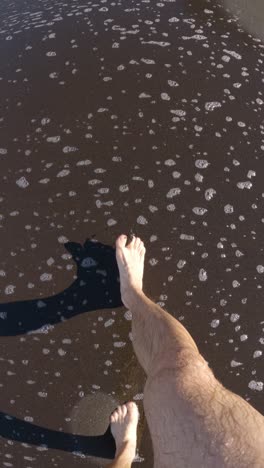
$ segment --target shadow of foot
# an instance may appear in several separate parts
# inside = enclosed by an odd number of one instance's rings
[[[119,273],[115,255],[115,248],[105,245],[97,241],[87,239],[83,245],[73,242],[68,242],[64,245],[67,250],[72,256],[77,265],[77,279],[67,288],[63,291],[53,296],[39,299],[9,302],[0,304],[0,336],[11,336],[34,332],[40,329],[45,333],[56,324],[69,319],[79,314],[99,309],[119,307],[123,305],[121,300],[120,291]]]

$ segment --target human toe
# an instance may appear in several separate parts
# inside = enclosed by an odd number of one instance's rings
[[[124,419],[128,411],[126,404],[122,405],[122,415]]]
[[[134,248],[135,247],[136,237],[133,235],[128,245],[129,248]]]
[[[139,412],[138,407],[135,402],[131,401],[127,403],[126,404],[127,408],[127,412],[131,415],[133,414],[133,415],[137,414],[139,417]]]
[[[125,247],[127,239],[127,236],[123,234],[119,236],[116,240],[116,247],[123,248]]]
[[[139,252],[141,256],[145,254],[146,250],[145,246],[144,245],[143,243],[139,248]]]
[[[135,249],[139,250],[140,247],[142,243],[141,239],[138,237],[137,237],[135,241],[135,246],[134,244]]]
[[[115,409],[115,411],[111,413],[110,417],[110,421],[113,423],[117,421],[118,415],[117,411]]]

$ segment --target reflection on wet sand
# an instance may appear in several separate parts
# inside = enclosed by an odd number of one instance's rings
[[[245,30],[253,36],[258,38],[264,41],[264,4],[262,0],[222,0],[225,7],[227,11],[231,13],[233,17],[237,18],[239,22]]]

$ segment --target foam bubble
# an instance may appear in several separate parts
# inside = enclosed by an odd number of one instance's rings
[[[199,271],[199,280],[202,281],[206,281],[208,277],[207,274],[206,270],[202,268]]]
[[[205,109],[209,111],[213,111],[215,108],[220,107],[223,105],[220,102],[216,101],[211,101],[213,102],[209,102],[205,103]]]
[[[263,391],[263,385],[264,385],[262,381],[257,381],[253,380],[249,382],[248,387],[251,389],[258,391]]]
[[[25,188],[29,186],[29,183],[25,177],[24,176],[20,178],[21,179],[16,180],[16,184],[21,188]]]
[[[210,325],[211,325],[212,328],[217,328],[219,326],[220,322],[220,321],[219,319],[216,319],[212,320]]]
[[[166,93],[161,93],[161,96],[162,100],[167,100],[167,101],[171,99],[169,95]]]
[[[195,161],[195,166],[198,168],[203,169],[207,167],[209,166],[207,165],[211,164],[206,160],[199,159]]]
[[[237,187],[241,189],[250,189],[252,187],[252,183],[248,181],[244,181],[246,182],[239,182],[237,183]]]
[[[204,215],[208,210],[204,208],[200,207],[194,207],[192,210],[195,214],[200,215]]]
[[[67,176],[70,172],[70,170],[64,169],[58,173],[56,177],[63,177]]]
[[[229,214],[234,212],[234,209],[232,205],[228,204],[226,205],[225,205],[224,209],[225,213]]]
[[[168,198],[173,198],[175,196],[180,194],[181,193],[181,189],[179,188],[174,188],[170,189],[166,196]]]
[[[137,223],[143,225],[148,224],[148,222],[146,218],[144,216],[140,215],[137,219]]]

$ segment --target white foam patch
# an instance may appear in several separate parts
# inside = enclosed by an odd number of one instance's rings
[[[70,170],[64,169],[58,173],[56,177],[64,177],[70,174]]]
[[[121,348],[125,346],[127,344],[124,342],[115,342],[113,343],[114,347],[119,348]]]
[[[61,137],[59,136],[50,136],[52,137],[47,137],[47,142],[52,143],[58,143],[60,141]]]
[[[27,179],[24,176],[20,178],[21,179],[16,180],[16,184],[21,188],[25,188],[29,186],[29,183]]]
[[[197,215],[200,215],[201,216],[205,214],[208,210],[205,208],[199,207],[195,207],[191,210]]]
[[[205,103],[205,109],[209,111],[213,111],[216,108],[223,106],[222,105],[220,102],[216,101],[211,101],[213,102],[209,102]]]
[[[244,181],[246,182],[238,182],[237,185],[238,188],[243,190],[243,189],[247,188],[245,189],[251,189],[252,185],[252,183],[248,181]]]
[[[195,166],[198,168],[202,169],[207,168],[210,163],[206,160],[199,159],[195,161]]]
[[[234,207],[232,205],[228,204],[224,206],[224,210],[226,214],[229,214],[234,212]]]
[[[216,190],[212,189],[214,188],[210,188],[205,191],[205,195],[204,195],[206,200],[209,201],[213,198],[216,193]]]
[[[263,391],[263,387],[264,385],[262,381],[259,381],[251,380],[248,385],[249,388],[253,390],[259,391]]]
[[[217,328],[219,326],[220,322],[220,320],[218,319],[214,319],[210,322],[212,323],[210,324],[212,328]]]
[[[143,41],[140,43],[144,44],[157,45],[161,47],[167,47],[171,45],[171,43],[162,41]]]
[[[161,92],[161,96],[162,100],[166,100],[169,101],[171,99],[169,95],[167,93],[163,92],[162,94]]]
[[[237,60],[241,60],[242,58],[242,56],[238,53],[234,51],[225,49],[222,51],[224,52],[237,59]]]
[[[180,237],[181,240],[194,240],[194,236],[185,234],[181,234]]]
[[[148,220],[142,215],[140,215],[137,219],[137,223],[143,225],[144,225],[148,224]]]
[[[5,288],[5,293],[6,295],[10,295],[14,294],[16,286],[11,284],[9,286],[8,284]]]
[[[68,153],[70,153],[78,151],[78,148],[73,146],[65,146],[62,151],[67,154]]]
[[[172,198],[180,194],[181,193],[181,189],[179,188],[171,188],[167,194],[166,197],[168,198]]]
[[[200,34],[196,34],[192,36],[182,36],[182,39],[185,40],[192,40],[190,39],[199,40],[203,40],[207,39],[206,36]]]
[[[104,323],[104,327],[107,327],[105,328],[112,326],[115,321],[114,319],[110,319]]]
[[[53,275],[49,273],[44,273],[40,276],[40,280],[44,282],[45,281],[51,281],[53,277]]]
[[[208,278],[208,277],[207,273],[205,269],[201,268],[199,271],[199,280],[203,282],[207,280]]]

